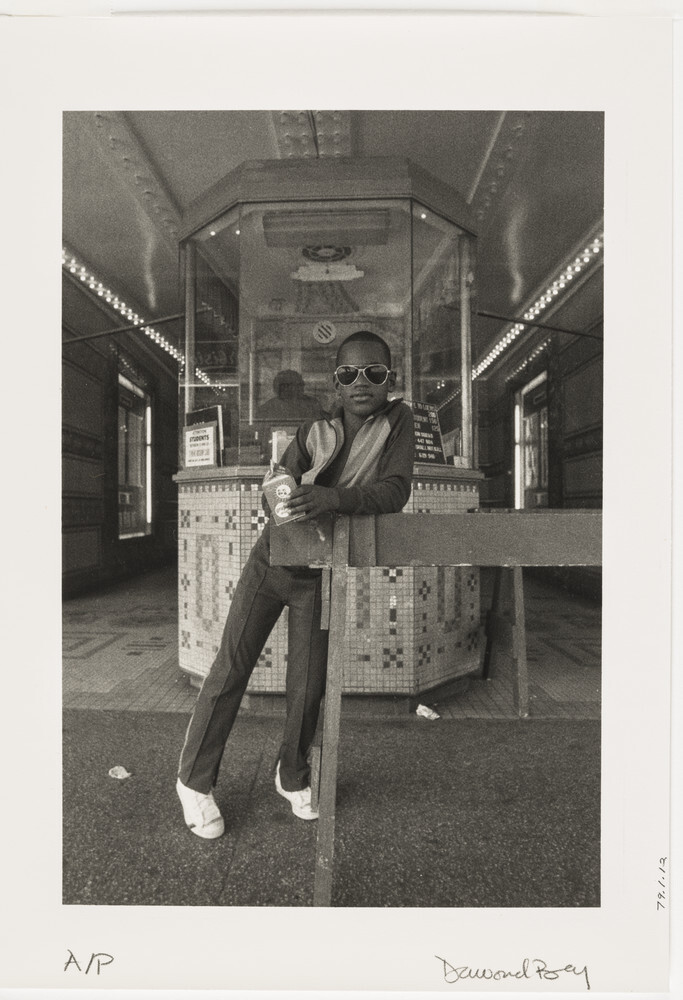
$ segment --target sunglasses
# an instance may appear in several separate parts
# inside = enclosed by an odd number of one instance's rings
[[[352,365],[343,365],[336,368],[334,374],[341,385],[347,387],[353,385],[358,379],[361,373],[370,384],[378,386],[384,385],[391,371],[384,364],[372,364],[364,367],[360,367]]]

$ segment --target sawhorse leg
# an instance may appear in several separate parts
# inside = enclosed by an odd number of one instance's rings
[[[529,713],[528,678],[525,621],[522,566],[497,567],[494,584],[492,607],[487,617],[487,641],[484,662],[484,677],[490,678],[495,675],[495,663],[499,644],[503,644],[507,649],[512,660],[512,679],[514,704],[520,717],[527,717]],[[512,575],[512,588],[510,616],[505,616],[505,600],[503,594],[504,572],[508,578]]]
[[[318,806],[319,814],[313,901],[314,906],[331,906],[334,848],[337,771],[345,642],[349,538],[349,517],[339,517],[335,525],[329,598],[329,647],[322,742],[322,748],[314,746],[312,750],[312,801],[315,802],[316,784],[319,784]],[[316,778],[317,770],[319,774],[319,782]]]

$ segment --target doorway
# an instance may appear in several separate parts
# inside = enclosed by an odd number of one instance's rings
[[[514,462],[515,508],[521,510],[548,507],[548,416],[547,393],[547,373],[545,370],[515,393],[514,418]]]

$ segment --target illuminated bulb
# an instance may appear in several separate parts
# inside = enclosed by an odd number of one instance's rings
[[[235,235],[240,235],[240,229],[236,229],[235,231]]]
[[[216,231],[212,230],[210,232],[210,236],[213,237],[216,235]]]
[[[425,220],[427,217],[426,213],[422,212],[419,217],[423,220]]]

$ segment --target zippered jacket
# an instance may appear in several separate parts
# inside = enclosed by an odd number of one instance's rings
[[[344,467],[335,485],[339,499],[339,514],[375,514],[399,512],[410,497],[414,457],[414,431],[412,410],[401,399],[391,401],[366,419],[356,434]],[[302,425],[281,459],[281,464],[290,471],[297,483],[313,484],[339,453],[344,441],[343,412],[340,407],[330,417],[306,422]]]

